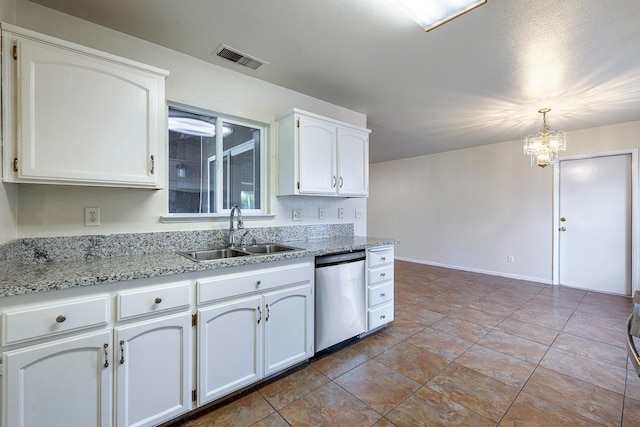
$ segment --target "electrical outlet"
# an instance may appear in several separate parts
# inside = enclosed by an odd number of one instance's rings
[[[85,207],[84,210],[84,226],[100,226],[100,208],[96,207]]]
[[[514,256],[512,255],[508,255],[507,258],[507,262],[510,263],[514,263]]]
[[[302,210],[300,209],[293,209],[292,212],[292,220],[295,221],[301,221],[302,219]]]
[[[355,219],[361,219],[363,215],[363,213],[362,209],[358,208],[356,208],[355,211]]]
[[[339,209],[338,207],[338,219],[343,219],[344,215],[344,208],[340,207]]]
[[[322,219],[321,220],[325,218],[325,213],[324,208],[318,208],[318,219]]]

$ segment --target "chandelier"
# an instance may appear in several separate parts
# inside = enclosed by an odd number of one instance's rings
[[[549,108],[543,108],[537,111],[543,115],[543,126],[540,132],[536,135],[528,135],[524,140],[524,154],[530,156],[531,162],[531,167],[535,164],[543,168],[556,162],[559,151],[566,151],[566,133],[563,131],[551,131],[546,121],[546,113],[552,110]]]

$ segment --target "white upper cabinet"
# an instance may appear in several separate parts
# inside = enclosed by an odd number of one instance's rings
[[[278,195],[310,195],[356,197],[367,197],[368,193],[369,130],[333,120],[295,109],[291,113],[278,120]]]
[[[2,79],[4,124],[2,133],[4,149],[3,178],[5,182],[38,183],[124,187],[162,188],[164,184],[166,125],[165,90],[165,71],[12,26],[3,24],[3,62]]]

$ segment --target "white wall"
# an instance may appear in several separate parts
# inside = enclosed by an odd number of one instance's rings
[[[16,25],[166,69],[171,73],[167,81],[166,90],[167,100],[273,125],[274,119],[295,107],[361,126],[366,126],[366,116],[325,102],[179,53],[40,6],[23,0],[17,0]],[[18,232],[21,237],[160,231],[228,227],[228,222],[223,220],[212,223],[161,224],[159,218],[168,211],[167,191],[98,188],[46,185],[20,185],[18,192]],[[356,206],[366,212],[366,199],[338,199],[303,197],[274,197],[270,197],[271,213],[276,214],[275,220],[247,220],[247,227],[319,223],[355,223],[355,233],[363,236],[366,232],[366,215],[361,219],[355,220]],[[102,226],[85,228],[83,224],[83,207],[100,207]],[[292,208],[303,208],[303,221],[293,223],[290,217]],[[345,207],[345,217],[341,221],[337,219],[337,207]],[[318,207],[325,207],[325,220],[317,220]],[[276,171],[270,166],[270,183],[273,191]],[[275,126],[272,126],[270,142],[275,143]],[[272,149],[270,165],[276,165]]]
[[[368,234],[398,238],[400,242],[396,249],[396,257],[475,271],[480,271],[550,283],[552,279],[553,168],[530,168],[528,159],[523,156],[521,140],[427,156],[374,164],[370,168],[370,195],[368,207]],[[640,147],[640,120],[621,124],[570,132],[567,136],[567,155]],[[507,263],[507,255],[514,255],[515,263]]]

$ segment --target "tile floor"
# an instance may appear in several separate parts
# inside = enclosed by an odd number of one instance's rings
[[[389,327],[338,351],[312,361],[298,370],[248,391],[236,399],[194,419],[178,422],[176,426],[196,427],[205,426],[486,426],[640,426],[640,379],[628,365],[625,347],[625,321],[632,309],[632,299],[493,276],[402,262],[396,262],[395,320]]]

